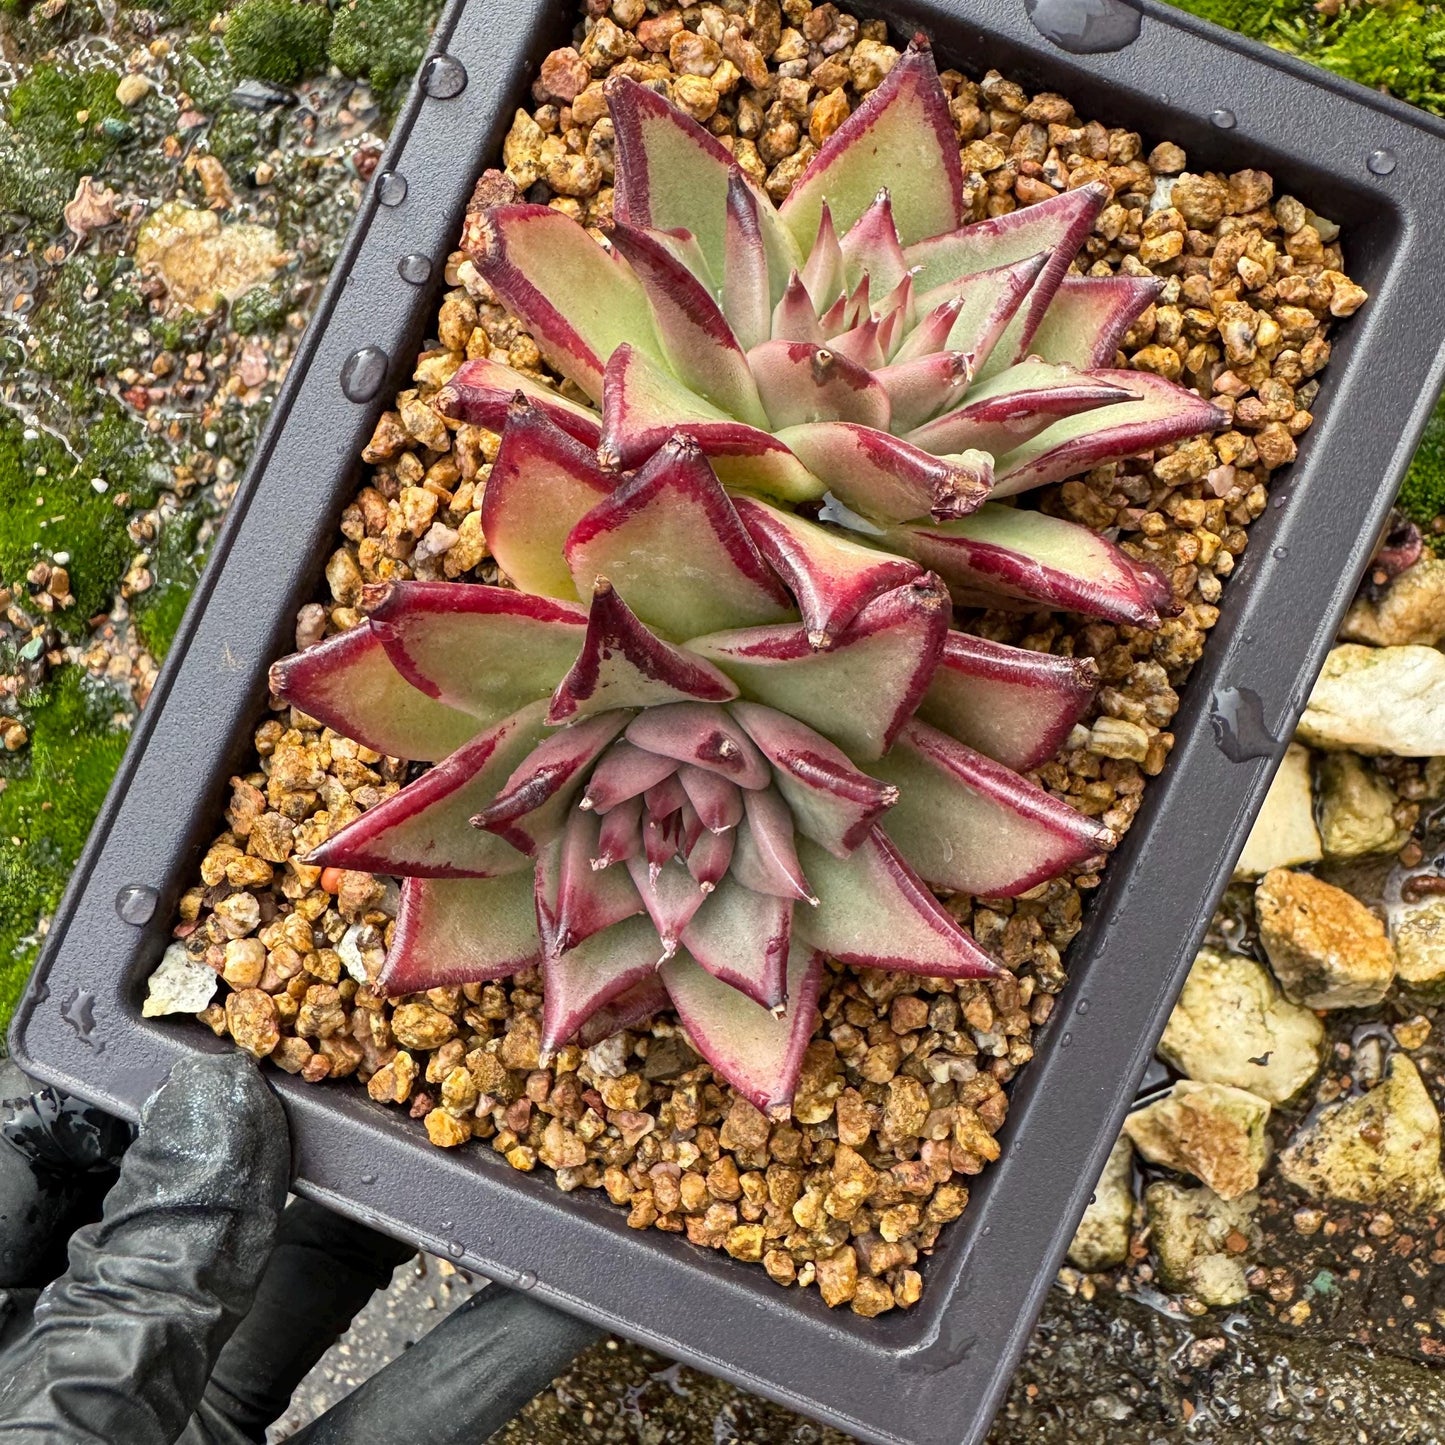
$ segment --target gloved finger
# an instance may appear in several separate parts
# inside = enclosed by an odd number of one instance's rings
[[[99,1110],[47,1088],[34,1085],[10,1059],[0,1061],[0,1290],[42,1286],[65,1267],[65,1242],[73,1229],[99,1215],[100,1201],[115,1177],[115,1167],[131,1136],[126,1125]]]
[[[198,1403],[215,1358],[250,1303],[272,1242],[286,1190],[289,1153],[285,1115],[252,1061],[237,1052],[182,1061],[145,1108],[138,1138],[128,1153],[99,1223],[85,1227],[70,1240],[70,1270],[46,1288],[36,1306],[32,1329],[15,1345],[0,1373],[0,1441],[79,1445],[171,1445]]]
[[[597,1327],[563,1314],[533,1298],[492,1285],[464,1304],[420,1341],[310,1425],[291,1437],[291,1445],[371,1445],[382,1440],[419,1439],[431,1445],[480,1445],[569,1365],[580,1351],[603,1336]]]
[[[265,1428],[284,1411],[296,1387],[377,1290],[387,1285],[395,1268],[413,1256],[415,1249],[310,1201],[298,1198],[287,1206],[252,1307],[220,1353],[196,1414],[176,1445],[228,1445],[232,1442],[264,1440]]]

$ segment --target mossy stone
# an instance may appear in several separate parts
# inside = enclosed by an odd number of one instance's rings
[[[246,0],[230,15],[225,32],[225,43],[238,75],[285,85],[322,70],[326,62],[327,42],[333,24],[328,6],[308,0]]]
[[[420,64],[429,30],[439,7],[431,0],[355,0],[337,11],[327,51],[331,60],[345,75],[367,78],[379,100],[394,107],[403,89]]]

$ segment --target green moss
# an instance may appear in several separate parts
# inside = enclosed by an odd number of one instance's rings
[[[431,0],[354,0],[338,9],[329,44],[329,58],[345,75],[368,78],[377,99],[387,106],[394,105],[420,63],[431,24],[439,7]]]
[[[289,298],[285,291],[271,286],[256,286],[244,293],[233,305],[230,312],[230,323],[233,331],[245,337],[260,332],[274,332],[283,324],[289,308]]]
[[[1318,48],[1306,52],[1310,58],[1341,75],[1373,88],[1385,88],[1408,102],[1437,111],[1445,106],[1445,12],[1435,5],[1425,6],[1410,0],[1406,3],[1381,6],[1366,4],[1343,12],[1337,21],[1322,31]]]
[[[97,170],[121,139],[114,128],[125,123],[125,111],[115,96],[120,73],[110,68],[79,70],[47,62],[35,66],[11,93],[6,117],[11,125],[40,152],[47,164],[75,176]],[[81,112],[87,114],[84,122],[76,119]]]
[[[1400,492],[1398,502],[1400,509],[1421,527],[1427,539],[1437,551],[1445,551],[1445,534],[1436,534],[1430,525],[1436,517],[1445,514],[1445,401],[1442,400],[1429,424]]]
[[[163,659],[173,642],[191,592],[199,575],[205,558],[196,541],[205,516],[198,507],[167,519],[151,552],[151,569],[154,579],[153,586],[132,601],[132,616],[141,639],[157,659]]]
[[[1277,13],[1284,7],[1272,0],[1263,3],[1259,0],[1170,0],[1176,6],[1202,19],[1255,38],[1264,38],[1274,25]]]
[[[327,6],[304,0],[245,0],[228,19],[224,41],[239,75],[288,85],[323,68],[332,21]]]
[[[32,941],[39,918],[55,908],[124,750],[127,734],[113,724],[114,695],[94,687],[77,668],[66,668],[53,681],[22,700],[21,717],[31,734],[30,745],[16,754],[0,754],[0,774],[6,785],[0,796],[0,1006],[0,1031],[6,1026],[37,951]]]

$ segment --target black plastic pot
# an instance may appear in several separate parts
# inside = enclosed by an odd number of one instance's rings
[[[1372,299],[1340,332],[1310,430],[1226,591],[1222,618],[1187,688],[1174,753],[1108,872],[1068,957],[1072,980],[1032,1062],[1014,1086],[1003,1157],[979,1179],[966,1215],[943,1234],[918,1307],[874,1320],[827,1310],[815,1293],[781,1292],[760,1271],[656,1232],[634,1232],[603,1198],[516,1173],[488,1149],[434,1150],[414,1122],[350,1089],[318,1089],[274,1073],[296,1134],[298,1191],[871,1441],[956,1445],[983,1437],[1278,759],[1364,565],[1441,382],[1445,317],[1445,128],[1415,111],[1145,0],[1138,12],[1086,0],[1118,41],[1143,17],[1136,40],[1108,53],[1074,54],[1044,39],[1017,0],[923,0],[883,8],[899,32],[928,29],[944,61],[1065,93],[1083,113],[1185,145],[1196,168],[1258,167],[1343,227],[1349,267]],[[191,1024],[140,1019],[143,982],[165,945],[175,900],[192,876],[264,701],[267,663],[287,650],[297,606],[313,594],[366,437],[421,344],[474,177],[493,158],[537,63],[571,25],[571,8],[512,0],[453,0],[303,346],[49,937],[11,1038],[25,1069],[129,1117],[180,1055],[227,1046]]]

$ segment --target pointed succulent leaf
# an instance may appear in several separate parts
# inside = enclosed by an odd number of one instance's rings
[[[1030,351],[1048,361],[1087,370],[1112,367],[1125,334],[1144,311],[1156,301],[1164,283],[1159,277],[1120,275],[1101,277],[1065,275],[1030,343]]]
[[[731,875],[746,888],[758,894],[803,901],[811,906],[817,903],[798,862],[792,814],[777,790],[769,788],[744,793],[745,819],[738,825]]]
[[[808,840],[799,840],[800,857],[820,906],[794,909],[794,936],[844,963],[934,976],[962,978],[996,977],[1003,971],[955,922],[899,854],[882,827],[876,827],[844,861]]]
[[[655,958],[669,958],[676,952],[681,935],[708,895],[682,862],[673,855],[660,865],[652,865],[644,858],[629,858],[625,865],[652,921],[659,943]]]
[[[736,833],[731,827],[723,831],[714,831],[704,828],[687,853],[686,860],[688,870],[706,893],[715,889],[728,872],[735,847]],[[739,794],[739,815],[741,810]]]
[[[776,620],[791,613],[788,596],[761,556],[696,443],[676,437],[660,448],[632,477],[576,524],[565,543],[565,557],[579,586],[590,590],[596,577],[608,577],[618,593],[643,621],[674,637],[685,638],[725,626]]]
[[[643,707],[688,699],[721,702],[737,696],[737,688],[725,675],[693,654],[660,639],[642,624],[603,577],[595,585],[585,640],[579,657],[553,694],[547,722],[554,724],[615,708]]]
[[[548,953],[563,952],[623,920],[644,912],[643,903],[624,867],[595,868],[592,861],[599,855],[601,822],[594,813],[574,808],[569,813],[561,836],[558,863],[558,892],[549,909],[554,935],[548,942]]]
[[[501,433],[508,421],[511,407],[520,392],[532,406],[548,417],[557,427],[589,448],[596,448],[601,434],[601,419],[596,411],[563,397],[552,388],[504,364],[482,358],[466,361],[439,391],[433,403],[443,416]]]
[[[699,638],[688,644],[733,677],[746,696],[808,724],[857,758],[875,758],[887,750],[901,725],[912,715],[932,676],[951,615],[946,591],[937,578],[927,576],[879,596],[862,609],[828,651],[815,650],[804,626],[798,624],[737,630]]]
[[[600,757],[587,782],[581,806],[605,814],[629,799],[642,796],[646,790],[677,770],[676,761],[637,747],[624,740],[618,740]]]
[[[875,598],[918,577],[923,569],[909,560],[864,545],[835,530],[812,523],[790,510],[778,510],[752,498],[736,497],[733,504],[763,556],[788,586],[799,606],[810,642],[816,648],[828,648],[862,608]]]
[[[880,336],[881,326],[878,319],[870,315],[865,315],[847,329],[832,336],[829,342],[830,349],[838,355],[870,371],[881,369],[886,365],[887,359]]]
[[[819,210],[815,232],[801,272],[801,280],[810,298],[815,314],[827,313],[835,304],[843,301],[846,290],[841,246],[829,207],[825,200]]]
[[[561,834],[569,810],[592,765],[633,716],[629,712],[618,711],[584,719],[544,739],[511,775],[491,803],[472,819],[475,826],[496,834],[529,855]]]
[[[688,800],[696,812],[704,828],[713,833],[722,833],[736,826],[743,817],[743,799],[738,785],[721,773],[689,764],[682,764],[677,775]]]
[[[885,824],[889,837],[914,870],[931,885],[985,897],[1012,897],[1113,846],[1113,831],[1078,812],[1017,773],[915,719],[904,728],[890,754],[873,765],[877,775],[898,787],[900,796]]]
[[[681,937],[682,946],[697,963],[715,977],[769,1009],[780,1009],[787,997],[787,972],[793,905],[788,899],[760,894],[743,885],[734,873],[724,877],[690,920]]]
[[[726,241],[723,284],[721,296],[723,312],[743,349],[749,350],[769,337],[773,302],[770,284],[768,258],[763,236],[759,200],[735,166],[730,175],[726,203]]]
[[[585,636],[586,614],[580,607],[503,587],[435,582],[408,581],[386,584],[368,595],[371,624],[397,671],[413,686],[440,703],[468,712],[486,724],[507,716],[550,692],[572,664]]]
[[[719,1076],[770,1118],[786,1120],[813,1025],[823,968],[822,954],[794,944],[789,954],[787,985],[788,1006],[779,1016],[696,965],[682,952],[662,966],[661,978],[690,1040]]]
[[[473,263],[503,301],[527,326],[544,358],[595,401],[601,401],[605,361],[620,344],[629,343],[656,358],[660,351],[645,293],[635,275],[563,213],[541,205],[509,205],[490,208],[481,214],[478,248],[471,253]]]
[[[958,141],[929,47],[915,40],[869,97],[830,135],[782,205],[780,213],[802,245],[812,241],[825,196],[839,231],[845,234],[870,206],[880,190],[889,189],[898,237],[905,246],[956,227],[963,212],[964,193]]]
[[[892,430],[902,435],[957,403],[968,389],[971,378],[971,364],[967,353],[960,351],[940,351],[884,367],[873,373],[874,380],[887,394],[891,408]],[[952,445],[926,449],[956,453],[968,448],[987,451],[987,446],[967,442],[962,445]]]
[[[994,496],[1007,496],[1072,476],[1096,466],[1227,425],[1230,416],[1216,404],[1161,377],[1143,371],[1103,371],[1092,373],[1097,380],[1118,385],[1134,393],[1137,399],[1058,420],[1025,443],[996,459]]]
[[[806,342],[768,340],[750,350],[747,359],[767,407],[771,427],[782,428],[818,421],[847,421],[884,431],[889,429],[891,414],[889,394],[866,369],[829,348]]]
[[[652,971],[584,1020],[576,1038],[583,1048],[588,1048],[626,1029],[634,1028],[669,1006],[668,996],[657,971]],[[608,946],[599,942],[598,947]]]
[[[572,949],[542,959],[543,1005],[541,1051],[552,1053],[610,1007],[627,1009],[623,1001],[630,992],[655,976],[660,951],[655,930],[648,918],[630,918],[592,936]],[[664,1004],[655,990],[646,995],[645,1016]],[[619,1021],[608,1029],[609,1033],[628,1025]]]
[[[469,823],[546,734],[545,704],[535,703],[483,732],[405,788],[373,807],[307,855],[308,864],[386,874],[446,878],[494,876],[530,867],[525,856],[499,837],[478,831]]]
[[[673,374],[688,388],[728,414],[754,426],[767,427],[767,420],[743,349],[707,286],[697,278],[655,234],[616,222],[608,233],[615,248],[625,257],[648,295],[661,345]]]
[[[916,716],[987,756],[1022,773],[1054,757],[1093,699],[1100,677],[1091,659],[1061,656],[1018,648],[951,630],[946,637],[938,667]]]
[[[642,801],[640,797],[633,797],[613,806],[603,815],[597,845],[598,851],[591,864],[597,868],[605,868],[640,854],[642,850]]]
[[[870,296],[883,298],[904,278],[908,268],[893,220],[891,196],[886,189],[879,192],[859,218],[840,240],[844,274],[844,285],[849,288],[856,287],[863,278],[867,277]]]
[[[730,709],[772,765],[774,785],[788,805],[797,830],[838,857],[846,857],[869,835],[875,822],[897,801],[897,791],[858,769],[840,749],[795,718],[755,703],[737,702]]]
[[[929,451],[951,452],[972,448],[1000,455],[1021,445],[1060,418],[1132,402],[1135,395],[1120,385],[1091,374],[1031,357],[971,388],[960,406],[912,429],[900,427],[910,441]]]
[[[1161,614],[1172,614],[1170,587],[1164,577],[1152,567],[1136,561],[1090,529],[1046,514],[990,503],[968,518],[945,523],[913,525],[889,530],[887,543],[939,573],[960,605],[996,606],[999,598],[1019,599],[1142,627],[1156,627]]]
[[[531,872],[523,871],[489,879],[442,879],[409,877],[403,880],[393,940],[374,990],[392,997],[434,988],[506,977],[535,966],[541,958],[541,941],[536,917]]]
[[[918,332],[931,335],[936,323],[941,323],[940,309],[946,307],[954,316],[945,344],[968,355],[974,377],[981,374],[1015,320],[1047,264],[1048,256],[1030,256],[968,277],[924,295],[920,304],[929,314]],[[912,352],[911,335],[899,352]]]
[[[777,437],[850,508],[870,517],[896,522],[931,515],[942,518],[965,515],[975,509],[988,494],[992,475],[991,460],[986,454],[964,452],[954,456],[936,456],[887,433],[849,422],[817,422],[783,429]]]
[[[485,723],[469,712],[459,711],[418,690],[394,667],[378,634],[367,622],[278,661],[270,669],[270,692],[345,736],[386,755],[424,761],[439,761],[480,732]]]
[[[824,337],[817,313],[807,289],[798,273],[794,271],[790,276],[783,295],[775,306],[771,327],[771,335],[775,340],[821,345]]]
[[[726,205],[729,176],[734,167],[732,155],[708,132],[658,94],[628,77],[615,77],[606,84],[606,97],[615,133],[615,215],[633,228],[686,229],[692,232],[708,265],[709,275],[702,278],[715,288],[722,283],[726,256]]]
[[[689,799],[676,771],[648,789],[644,794],[644,807],[653,817],[662,820],[681,809]]]
[[[824,487],[781,442],[768,432],[734,419],[682,385],[669,371],[641,353],[623,345],[609,359],[604,386],[604,427],[598,455],[611,467],[642,466],[673,438],[692,438],[713,461],[714,470],[729,485],[744,485],[796,502],[821,497]]]
[[[1102,182],[1092,182],[1037,204],[969,225],[948,235],[935,235],[906,250],[908,266],[920,268],[915,281],[923,294],[977,272],[1045,254],[1046,259],[1025,301],[1015,312],[1005,332],[988,357],[975,365],[981,378],[1028,355],[1032,338],[1072,261],[1112,193]]]
[[[965,297],[960,295],[935,303],[917,303],[915,309],[923,312],[915,324],[908,328],[890,355],[894,364],[917,359],[947,347],[948,339],[964,308]]]
[[[482,521],[486,541],[500,570],[522,591],[575,602],[578,594],[561,552],[566,536],[578,519],[614,489],[618,479],[597,466],[595,451],[566,433],[541,409],[528,403],[514,404],[507,415],[500,446],[484,491]]]
[[[770,776],[766,762],[740,724],[723,708],[703,703],[678,703],[642,711],[628,726],[626,739],[641,749],[716,773],[744,789],[765,788]]]
[[[904,338],[916,327],[917,319],[913,278],[906,274],[885,299],[879,314],[879,343],[886,357],[891,359],[895,357]]]

